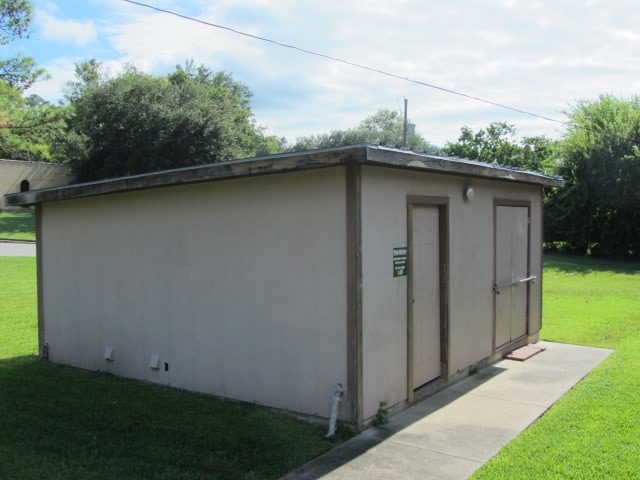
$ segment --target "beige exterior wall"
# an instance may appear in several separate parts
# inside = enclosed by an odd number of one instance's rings
[[[23,180],[28,180],[30,184],[30,189],[39,189],[65,185],[69,184],[69,179],[67,176],[67,167],[63,165],[43,162],[32,162],[0,159],[0,210],[11,210],[24,211],[24,208],[16,207],[6,207],[4,199],[4,194],[20,192],[20,185]]]
[[[346,388],[356,386],[354,365],[348,366],[360,353],[348,347],[348,300],[348,280],[355,270],[347,271],[348,228],[346,167],[220,181],[44,203],[41,208],[41,265],[43,338],[52,361],[251,402],[327,418],[331,395],[338,381]],[[361,166],[362,294],[361,397],[364,420],[374,415],[381,400],[392,406],[407,400],[407,276],[393,278],[393,248],[407,246],[407,196],[448,197],[448,378],[493,355],[494,295],[494,207],[496,199],[530,203],[531,275],[541,276],[541,188],[522,184],[376,167]],[[541,281],[530,286],[529,335],[540,329]],[[347,399],[358,398],[358,392],[345,392],[340,418],[346,419]],[[472,201],[464,201],[462,189],[469,184],[476,190]],[[105,346],[114,348],[113,361],[103,359]],[[152,355],[159,355],[158,370],[148,367]]]
[[[52,361],[155,382],[327,418],[331,396],[337,382],[347,385],[346,302],[346,219],[345,168],[336,168],[150,190],[49,203],[42,205],[42,297],[44,317],[44,342],[49,344],[49,357]],[[114,347],[113,362],[103,359],[104,347]],[[151,355],[159,355],[159,370],[149,368]]]
[[[449,352],[448,377],[493,354],[494,246],[494,199],[522,200],[531,202],[531,275],[541,276],[541,188],[527,185],[373,167],[362,167],[362,184],[363,380],[363,415],[365,420],[375,414],[380,401],[385,401],[391,406],[407,400],[407,276],[393,278],[392,263],[393,247],[407,247],[407,195],[449,197]],[[530,289],[530,334],[538,330],[540,325],[541,282],[536,282]],[[476,194],[472,201],[463,201],[463,188],[471,184]]]

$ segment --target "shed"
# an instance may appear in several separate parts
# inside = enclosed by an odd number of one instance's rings
[[[541,325],[543,188],[562,186],[560,178],[472,161],[421,154],[373,145],[361,145],[220,163],[7,195],[8,205],[36,205],[40,355],[53,362],[145,380],[318,417],[328,417],[330,398],[338,382],[345,388],[339,418],[361,428],[376,414],[381,401],[397,410],[460,379],[518,347],[537,340]]]

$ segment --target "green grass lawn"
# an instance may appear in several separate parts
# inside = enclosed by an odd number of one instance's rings
[[[0,212],[0,240],[10,240],[35,241],[35,217],[33,213],[16,213]]]
[[[275,478],[338,444],[344,437],[331,441],[324,440],[325,429],[251,405],[222,401],[211,397],[41,362],[36,360],[36,322],[35,259],[0,256],[0,479],[41,478],[155,478],[160,479]],[[556,255],[546,255],[544,275],[544,327],[541,335],[545,340],[612,348],[616,351],[538,420],[474,475],[475,479],[553,478],[598,479],[640,478],[640,265]]]
[[[544,267],[544,308],[542,338],[550,341],[611,348],[615,349],[614,353],[571,390],[540,419],[504,448],[501,452],[474,475],[472,479],[615,479],[640,478],[640,265],[636,263],[615,262],[556,255],[546,255]]]
[[[326,428],[306,422],[253,405],[220,400],[212,397],[37,361],[35,353],[37,349],[35,259],[22,257],[0,257],[0,479],[125,479],[261,479],[276,478],[337,445],[350,435],[344,432],[331,440],[324,439]]]

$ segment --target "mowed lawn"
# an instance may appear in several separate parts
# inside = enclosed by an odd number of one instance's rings
[[[33,213],[14,213],[0,212],[0,240],[29,241],[35,241],[35,217]]]
[[[614,353],[569,392],[540,419],[508,445],[493,459],[474,475],[472,479],[640,479],[640,263],[616,262],[546,254],[544,270],[544,305],[542,339],[551,341],[611,348],[615,349]]]
[[[325,440],[326,428],[253,405],[220,400],[212,397],[46,363],[37,360],[36,293],[35,258],[0,257],[0,479],[274,479],[332,448],[351,435],[344,431],[331,440]],[[331,392],[327,393],[327,405],[329,409]]]
[[[230,479],[276,478],[345,439],[324,440],[324,429],[250,405],[222,401],[205,396],[39,362],[35,356],[36,345],[35,262],[32,258],[0,258],[0,478],[160,478],[219,478]],[[545,258],[544,340],[612,348],[616,351],[528,429],[472,477],[485,479],[544,478],[607,479],[640,478],[640,266],[630,262],[614,262],[548,254]]]

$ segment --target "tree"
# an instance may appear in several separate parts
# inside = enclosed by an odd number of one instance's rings
[[[462,127],[460,136],[457,143],[448,142],[443,150],[446,154],[458,157],[477,160],[488,163],[493,163],[536,171],[544,171],[552,174],[557,168],[557,156],[556,152],[557,142],[544,136],[528,137],[518,140],[516,126],[502,122],[493,122],[485,130],[481,129],[475,134],[471,128],[466,126]]]
[[[559,172],[565,179],[565,187],[555,192],[548,203],[548,213],[546,223],[546,240],[556,242],[562,242],[578,253],[612,256],[629,256],[640,257],[640,97],[636,96],[627,100],[604,94],[596,101],[580,101],[569,113],[569,128],[561,144],[562,164]]]
[[[94,59],[93,59],[75,64],[75,80],[68,81],[64,89],[64,93],[66,100],[70,103],[76,102],[82,95],[82,94],[86,87],[98,85],[100,81],[106,80],[106,76],[102,69],[101,63]]]
[[[224,72],[215,73],[203,66],[195,67],[191,61],[163,78],[143,73],[131,66],[114,78],[107,78],[99,73],[99,63],[78,65],[76,70],[78,81],[70,85],[68,95],[73,111],[70,120],[70,132],[66,148],[69,163],[78,181],[96,180],[198,164],[217,162],[261,154],[268,144],[255,124],[250,107],[251,92],[247,87]]]
[[[32,13],[32,8],[28,0],[0,0],[0,45],[4,45],[17,38],[23,38],[28,35],[28,27],[31,21]]]
[[[32,18],[32,6],[28,0],[0,0],[0,47],[14,40],[27,37],[29,33],[29,28]],[[47,77],[44,69],[35,67],[35,63],[32,58],[20,55],[7,59],[0,59],[0,80],[21,92],[38,80]]]
[[[400,147],[402,143],[404,118],[399,111],[388,109],[380,109],[377,113],[366,118],[353,128],[342,130],[333,130],[328,133],[299,137],[289,150],[300,151],[365,143],[378,143],[386,145],[394,145]],[[434,152],[439,149],[429,143],[412,128],[407,134],[407,145],[409,149],[416,151],[427,151]]]
[[[35,62],[29,57],[19,55],[12,58],[0,60],[0,156],[6,158],[41,161],[50,161],[55,159],[55,147],[64,129],[64,108],[53,105],[36,96],[22,98],[22,92],[37,80],[46,77],[43,69],[35,67]],[[27,37],[32,16],[32,8],[28,0],[0,0],[0,47],[14,40]]]
[[[287,147],[287,141],[285,137],[278,137],[274,135],[267,136],[263,136],[258,142],[256,154],[261,156],[266,155],[272,155],[280,153],[286,151]],[[265,130],[261,128],[261,133]]]
[[[34,161],[54,161],[59,160],[56,149],[65,133],[66,126],[64,121],[65,107],[53,105],[34,94],[24,99],[19,92],[4,82],[0,81],[0,158]]]

